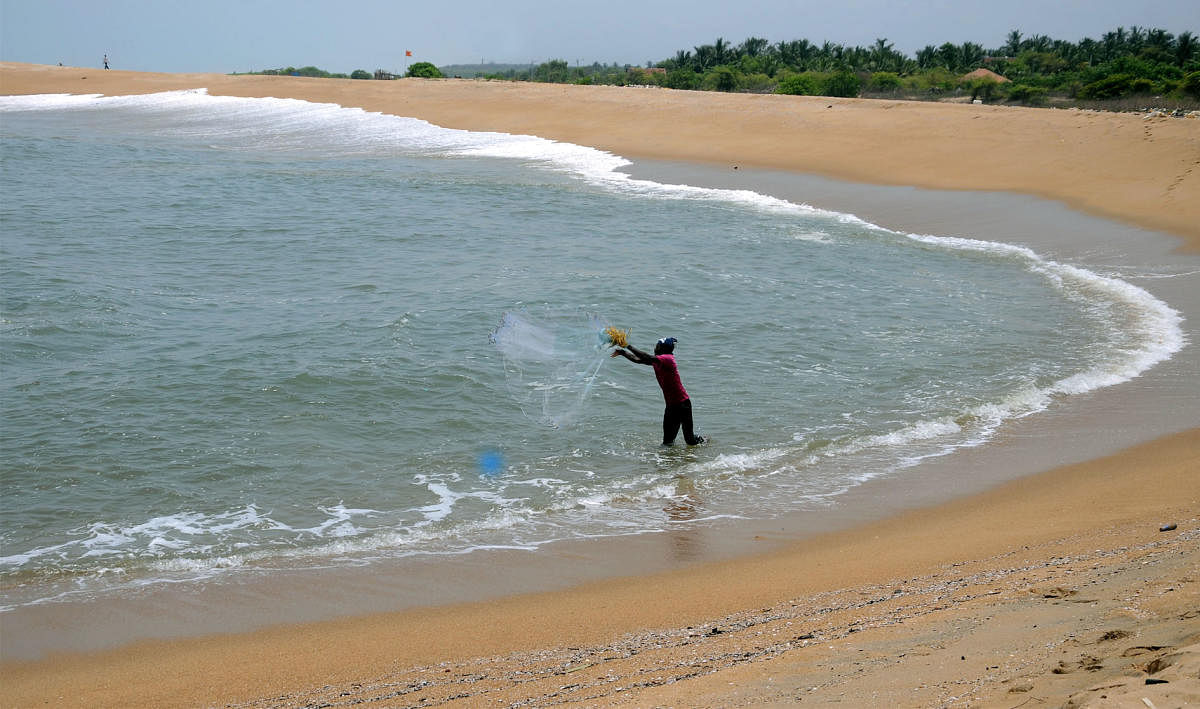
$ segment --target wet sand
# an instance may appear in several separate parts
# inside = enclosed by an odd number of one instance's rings
[[[4,705],[30,706],[48,701],[64,706],[285,706],[375,703],[381,706],[477,705],[494,703],[711,706],[806,703],[864,706],[1014,706],[1031,697],[1053,703],[1092,687],[1130,684],[1129,690],[1159,701],[1169,692],[1200,692],[1194,659],[1200,637],[1199,496],[1195,488],[1200,432],[1192,431],[1104,458],[1015,481],[987,493],[792,545],[778,552],[668,573],[585,584],[567,591],[516,596],[487,602],[273,628],[251,633],[147,642],[105,652],[3,664]],[[1159,532],[1164,519],[1175,522],[1175,530]],[[1146,685],[1145,679],[1168,679],[1167,685]]]
[[[43,638],[45,650],[121,645],[112,649],[25,661],[12,640],[15,622],[3,616],[2,702],[20,707],[47,699],[78,706],[347,703],[365,701],[388,706],[506,702],[705,706],[829,702],[852,706],[1015,705],[1027,700],[1058,702],[1097,683],[1126,686],[1157,702],[1170,691],[1199,692],[1193,654],[1175,650],[1199,641],[1200,433],[1200,375],[1193,345],[1137,380],[1088,395],[1009,426],[996,443],[943,459],[920,472],[931,483],[914,490],[890,480],[867,486],[826,517],[737,530],[742,539],[680,538],[558,549],[547,564],[532,564],[526,582],[477,562],[456,570],[462,594],[422,591],[416,574],[408,611],[389,611],[400,576],[288,587],[287,581],[201,597],[164,597],[162,628],[140,608],[87,607],[25,616],[17,637]],[[0,93],[130,93],[205,86],[214,94],[293,96],[416,116],[444,126],[524,132],[600,147],[637,160],[630,172],[666,181],[752,189],[862,216],[888,227],[1023,243],[1046,255],[1132,280],[1184,312],[1190,342],[1196,342],[1200,266],[1194,251],[1200,236],[1200,122],[993,107],[697,94],[641,89],[512,85],[462,81],[361,82],[263,77],[160,75],[0,64]],[[1012,191],[1040,196],[1123,220],[1124,226],[1060,215],[1056,204],[1006,194],[950,193],[819,180],[802,172],[887,184]],[[263,614],[283,599],[307,608],[297,616]],[[231,634],[237,628],[311,618],[336,618]],[[66,639],[90,631],[94,642],[73,647]],[[928,146],[953,140],[955,159]],[[486,586],[490,601],[468,593]]]

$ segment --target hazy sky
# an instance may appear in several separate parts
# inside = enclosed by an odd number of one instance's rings
[[[439,1],[311,0],[0,0],[0,60],[97,67],[106,53],[114,69],[175,72],[229,72],[312,65],[334,72],[378,69],[402,70],[409,61],[429,61],[439,65],[485,61],[513,63],[541,62],[550,59],[643,65],[722,37],[734,45],[753,35],[774,42],[797,39],[866,46],[883,37],[907,55],[928,44],[971,41],[990,49],[1001,45],[1010,29],[1075,41],[1132,25],[1200,34],[1200,0],[778,0],[607,0],[603,2],[459,0]]]

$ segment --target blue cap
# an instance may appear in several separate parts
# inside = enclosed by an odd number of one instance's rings
[[[657,340],[657,344],[674,345],[677,341],[677,339],[673,337],[668,337]]]

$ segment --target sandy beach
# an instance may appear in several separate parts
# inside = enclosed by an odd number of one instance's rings
[[[1001,442],[942,463],[947,480],[975,466],[1005,467],[1008,481],[985,490],[949,485],[956,500],[907,500],[903,514],[826,533],[791,534],[764,553],[647,574],[585,581],[562,590],[268,627],[251,632],[146,640],[94,652],[62,652],[35,659],[0,658],[0,703],[4,706],[423,706],[450,705],[713,706],[1180,706],[1200,704],[1200,417],[1196,409],[1197,361],[1191,345],[1141,379],[1097,393],[1061,412],[1015,423]],[[127,94],[199,88],[223,95],[292,97],[420,118],[445,127],[524,133],[601,148],[640,162],[634,169],[691,175],[728,186],[788,190],[790,175],[804,173],[879,185],[1031,195],[1134,227],[1107,242],[1089,244],[1090,229],[1031,237],[1039,251],[1156,265],[1160,297],[1183,312],[1190,334],[1200,313],[1195,262],[1200,248],[1200,120],[1077,111],[449,80],[355,81],[256,76],[174,75],[0,63],[0,94],[69,93]],[[871,218],[931,229],[932,218],[902,213],[908,194],[879,191]],[[980,218],[978,237],[1013,241],[1014,219]],[[823,206],[838,208],[864,198],[841,188]]]

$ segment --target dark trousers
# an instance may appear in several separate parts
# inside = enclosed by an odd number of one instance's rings
[[[665,409],[663,420],[663,445],[673,445],[677,434],[682,426],[685,442],[689,445],[697,445],[701,440],[695,435],[694,430],[691,401],[688,399],[676,404],[668,404]]]

